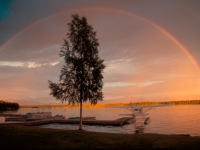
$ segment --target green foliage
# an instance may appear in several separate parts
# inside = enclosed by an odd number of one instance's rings
[[[66,65],[63,65],[59,79],[59,83],[54,83],[49,80],[49,87],[51,91],[50,94],[58,100],[61,100],[62,103],[66,101],[70,104],[74,104],[88,101],[92,104],[97,104],[97,100],[103,100],[103,95],[102,91],[103,83],[102,81],[103,77],[102,73],[105,66],[103,63],[104,60],[101,60],[98,55],[98,51],[97,47],[99,46],[98,40],[96,38],[96,32],[94,32],[92,26],[87,24],[87,19],[84,17],[79,18],[78,14],[74,14],[76,15],[72,15],[72,19],[71,23],[68,23],[68,29],[67,38],[65,39],[59,55],[64,59]]]

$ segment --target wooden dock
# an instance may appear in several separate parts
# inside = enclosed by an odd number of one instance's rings
[[[5,122],[9,122],[10,120],[10,122],[15,121],[13,122],[17,121],[21,121],[25,122],[32,121],[45,120],[49,119],[48,120],[60,119],[58,118],[63,119],[65,118],[63,118],[57,117],[59,118],[53,117],[48,117],[44,118],[40,117],[38,118],[34,117],[36,118],[26,117],[8,117],[6,118],[5,116]],[[95,117],[82,117],[82,120],[95,120]],[[68,119],[71,120],[79,120],[79,117],[75,117],[72,119]]]
[[[0,123],[0,125],[15,125],[32,126],[37,126],[41,125],[57,123],[64,124],[79,124],[79,120],[60,119],[44,119],[42,120],[33,121],[25,122],[12,122]],[[85,119],[87,120],[82,120],[82,124],[85,125],[94,125],[111,126],[123,126],[123,125],[131,123],[130,120],[132,120],[132,117],[124,117],[114,120],[92,120],[88,119],[90,120]]]
[[[26,115],[24,114],[19,114],[21,113],[17,114],[15,114],[11,113],[13,114],[9,113],[0,113],[0,116],[5,117],[26,117]]]

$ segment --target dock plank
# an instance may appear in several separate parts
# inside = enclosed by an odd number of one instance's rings
[[[26,117],[26,115],[24,114],[16,114],[4,113],[0,113],[0,116],[5,117]]]
[[[37,126],[42,125],[55,123],[66,124],[79,124],[79,120],[60,119],[50,119],[46,120],[45,119],[41,120],[25,122],[18,122],[0,123],[0,125],[6,125],[4,124],[11,125],[15,125],[32,126]],[[114,126],[122,126],[126,124],[130,124],[129,123],[128,121],[133,117],[122,117],[124,118],[120,118],[115,120],[83,120],[82,123],[84,125],[97,125]]]

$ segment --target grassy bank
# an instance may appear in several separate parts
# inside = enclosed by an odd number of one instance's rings
[[[137,148],[189,148],[191,149],[196,148],[200,148],[200,137],[194,137],[178,135],[171,135],[149,134],[136,134],[132,135],[126,134],[99,133],[86,131],[72,130],[48,129],[46,128],[32,127],[16,126],[12,125],[8,126],[4,125],[0,125],[0,144],[1,149],[14,149],[18,148],[23,149],[28,149],[32,148],[37,149],[46,149],[51,148],[55,149],[70,148],[112,148],[116,149],[123,148],[132,148],[130,149]]]

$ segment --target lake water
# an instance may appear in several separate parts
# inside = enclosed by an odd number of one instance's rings
[[[151,121],[148,125],[144,125],[143,121],[138,119],[136,123],[123,126],[124,127],[102,126],[95,126],[83,125],[83,129],[88,131],[105,132],[115,133],[128,134],[135,134],[136,129],[140,133],[147,133],[170,134],[188,134],[191,136],[200,136],[200,105],[177,105],[175,106],[161,107],[153,108],[148,111]],[[117,108],[83,108],[83,117],[96,117],[97,120],[112,120],[120,118],[119,113],[129,113],[129,111],[125,109]],[[70,117],[79,116],[79,108],[58,108],[42,109],[38,110],[30,108],[22,108],[17,111],[11,113],[19,113],[24,114],[28,112],[47,111],[51,111],[53,116],[58,114],[63,115],[67,118]],[[79,127],[79,125],[57,124],[50,124],[46,125],[39,126],[45,128],[52,128],[68,130],[77,130]],[[5,118],[0,116],[0,122],[5,122]]]

